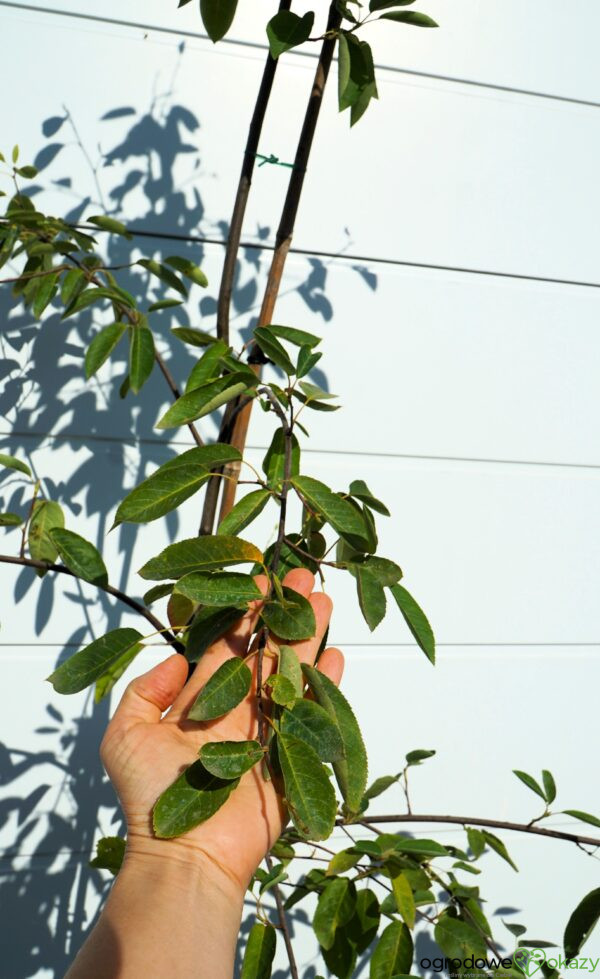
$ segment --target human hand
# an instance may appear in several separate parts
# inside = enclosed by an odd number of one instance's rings
[[[127,854],[155,855],[200,866],[243,893],[258,865],[280,834],[286,821],[285,807],[271,783],[264,780],[260,764],[246,774],[223,807],[211,818],[183,836],[172,840],[159,840],[153,835],[151,813],[157,798],[186,766],[197,760],[199,748],[208,741],[253,739],[257,733],[257,704],[254,681],[247,697],[230,713],[211,722],[199,723],[186,720],[186,715],[204,684],[222,663],[234,656],[246,656],[261,603],[255,603],[227,635],[213,644],[202,657],[188,683],[188,663],[183,655],[175,654],[129,684],[102,741],[101,758],[121,801],[127,824]],[[296,569],[288,574],[283,583],[308,598],[316,616],[316,633],[313,639],[291,643],[301,662],[313,665],[330,620],[332,601],[322,592],[313,592],[314,578],[308,570]],[[321,656],[317,667],[337,684],[343,672],[343,657],[339,649],[327,648]],[[272,659],[265,656],[262,669],[265,677],[276,669]],[[265,594],[267,579],[261,575],[255,580]]]

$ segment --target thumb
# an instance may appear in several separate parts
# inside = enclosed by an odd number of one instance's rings
[[[130,682],[108,727],[124,732],[133,725],[142,722],[151,724],[160,722],[162,713],[170,707],[185,684],[188,674],[188,663],[183,655],[175,653],[149,671]]]

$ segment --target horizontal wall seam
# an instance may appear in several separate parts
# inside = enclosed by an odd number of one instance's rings
[[[436,642],[436,648],[458,648],[462,647],[477,648],[600,648],[600,640],[587,642],[571,641],[547,642],[522,642],[518,641],[496,642],[456,642]],[[415,642],[347,642],[335,636],[335,643],[346,648],[357,648],[366,650],[372,648],[387,648],[391,649],[404,648],[416,650]],[[16,643],[4,642],[0,643],[0,648],[27,648],[31,649],[44,648],[55,649],[78,648],[85,648],[86,642],[74,643],[70,642],[58,643],[32,641],[31,643],[15,642]],[[145,644],[157,648],[167,648],[163,644],[157,643]]]
[[[461,463],[523,467],[587,470],[596,471],[600,470],[600,463],[576,463],[566,462],[460,456],[408,453],[395,453],[369,450],[351,449],[316,448],[308,446],[302,449],[305,454],[374,458],[400,459],[405,460]],[[186,448],[193,447],[193,443],[180,440],[164,441],[158,438],[142,437],[123,435],[107,436],[90,433],[63,433],[57,434],[41,432],[29,432],[16,430],[0,432],[0,438],[8,439],[14,438],[51,439],[58,441],[75,440],[85,442],[96,442],[112,444],[151,445],[162,445],[165,449],[181,447]],[[247,444],[247,450],[266,452],[268,445]]]
[[[374,67],[387,72],[477,88],[591,108],[600,108],[600,102],[536,90],[527,89],[455,76],[404,68],[377,62]],[[42,13],[116,26],[155,32],[171,36],[201,40],[208,40],[208,36],[204,33],[165,27],[90,14],[75,12],[29,4],[16,3],[9,0],[0,0],[0,6],[29,12]],[[221,43],[233,47],[241,47],[266,52],[267,45],[257,42],[233,38],[224,38]],[[317,60],[318,53],[291,50],[290,54],[295,57]]]

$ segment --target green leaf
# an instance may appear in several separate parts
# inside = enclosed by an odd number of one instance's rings
[[[262,598],[262,593],[252,576],[234,572],[215,572],[211,573],[193,572],[179,579],[175,586],[175,592],[183,595],[195,602],[203,605],[223,607],[234,606],[242,607],[247,603]]]
[[[195,662],[199,660],[209,646],[224,635],[244,614],[244,610],[236,607],[226,608],[204,608],[197,612],[187,636],[185,655],[190,662]]]
[[[368,767],[366,752],[360,729],[351,707],[343,695],[331,680],[314,667],[303,664],[302,669],[305,677],[319,705],[324,708],[338,729],[344,749],[344,758],[332,763],[339,787],[347,807],[353,812],[359,812],[367,781]]]
[[[143,601],[146,606],[150,606],[156,601],[171,594],[174,587],[172,583],[163,583],[151,587],[143,596]]]
[[[53,273],[40,278],[35,292],[35,296],[32,307],[32,311],[35,317],[39,319],[47,306],[57,292],[57,286],[59,275],[58,273]]]
[[[215,43],[222,39],[227,33],[233,21],[237,5],[237,0],[200,0],[200,10],[203,23],[209,37]]]
[[[483,938],[473,927],[458,919],[447,914],[443,914],[438,920],[434,930],[434,939],[448,958],[457,958],[463,960],[469,956],[481,957],[485,958],[487,953],[487,947]]]
[[[369,12],[376,12],[385,8],[410,5],[416,1],[414,0],[370,0],[369,7]]]
[[[392,888],[398,911],[406,924],[410,929],[414,928],[415,922],[416,910],[413,892],[409,882],[405,874],[401,872],[392,877]]]
[[[148,307],[148,313],[152,312],[159,311],[164,309],[182,305],[184,301],[173,299],[164,299],[153,303]]]
[[[264,753],[259,742],[255,740],[231,741],[212,742],[204,744],[200,750],[200,759],[208,772],[222,779],[231,779],[238,778],[262,760]]]
[[[333,946],[336,929],[349,921],[354,912],[356,896],[354,886],[347,878],[339,877],[329,881],[319,897],[313,920],[313,928],[320,945],[325,949],[329,949]]]
[[[213,335],[195,328],[189,327],[173,327],[171,331],[175,336],[183,342],[193,346],[202,347],[207,346],[216,342],[217,338]]]
[[[386,597],[383,587],[367,566],[356,564],[357,592],[360,606],[364,619],[372,632],[385,617],[386,609]]]
[[[383,19],[410,24],[414,26],[430,28],[435,28],[439,26],[431,17],[422,13],[414,11],[391,11],[381,15],[379,19]]]
[[[126,843],[125,839],[118,837],[105,837],[98,840],[96,847],[96,857],[89,862],[89,866],[98,869],[102,869],[109,870],[115,877],[120,869],[124,858]]]
[[[155,350],[152,332],[146,325],[136,325],[130,328],[129,373],[131,390],[137,395],[151,374],[154,364]]]
[[[32,475],[29,467],[24,463],[13,456],[2,453],[0,453],[0,466],[21,472],[30,477]]]
[[[257,922],[253,925],[248,938],[240,975],[240,979],[269,979],[276,948],[276,932],[274,927]]]
[[[348,502],[333,492],[324,484],[319,481],[308,476],[294,476],[291,481],[293,485],[310,508],[322,516],[333,528],[339,534],[353,546],[360,550],[367,550],[366,529],[362,514],[358,511]]]
[[[342,31],[339,40],[338,101],[340,112],[351,106],[351,125],[355,124],[367,108],[371,98],[377,97],[377,92],[372,54],[370,47],[366,42],[360,41],[356,35],[350,32]]]
[[[600,818],[583,811],[570,809],[571,810],[564,810],[563,812],[581,821],[600,828]]]
[[[34,505],[28,529],[28,543],[31,556],[34,560],[40,561],[55,562],[59,550],[49,536],[49,530],[64,527],[64,514],[59,504],[55,501],[37,500]],[[46,572],[39,572],[43,575]]]
[[[566,957],[569,962],[578,955],[581,949],[590,936],[600,917],[600,888],[597,888],[586,895],[579,904],[570,917],[565,930],[563,942]]]
[[[305,743],[280,732],[277,736],[277,748],[285,785],[285,796],[292,819],[297,830],[304,838],[316,841],[327,839],[333,830],[337,809],[334,789],[325,769],[313,749]]]
[[[61,291],[61,298],[65,306],[69,306],[73,299],[85,289],[87,282],[84,272],[81,269],[75,268],[66,273],[62,278]]]
[[[263,562],[263,555],[256,546],[239,538],[222,535],[207,536],[188,539],[169,545],[155,557],[149,560],[139,571],[141,577],[148,580],[160,580],[168,578],[179,578],[193,571],[202,571],[215,570],[242,563]]]
[[[300,349],[298,357],[296,371],[296,376],[299,378],[306,376],[313,368],[322,357],[322,353],[312,353],[310,347],[305,346]]]
[[[235,374],[229,374],[193,390],[179,398],[167,411],[156,425],[160,430],[184,425],[203,417],[244,392],[248,390],[248,377],[242,372]]]
[[[208,480],[211,470],[228,462],[241,460],[240,451],[226,444],[217,443],[212,445],[192,448],[170,460],[128,494],[118,507],[113,526],[117,526],[123,522],[146,523],[166,514],[177,507],[196,492]]]
[[[281,645],[279,649],[279,653],[278,672],[289,679],[292,683],[297,697],[301,698],[303,694],[304,682],[300,662],[296,653],[292,647],[285,645]]]
[[[386,776],[382,776],[374,780],[372,784],[368,787],[363,796],[363,803],[368,802],[382,794],[393,785],[397,783],[401,777],[401,773],[394,776],[390,775]],[[366,807],[361,804],[361,810]]]
[[[372,494],[367,485],[363,480],[353,480],[350,485],[349,492],[351,496],[367,505],[371,509],[385,516],[391,516],[388,508]]]
[[[277,336],[299,347],[308,346],[311,348],[321,343],[322,339],[311,333],[291,327],[269,324],[268,329]]]
[[[542,776],[545,798],[548,804],[550,804],[555,800],[557,791],[555,781],[551,773],[547,770],[542,770]]]
[[[254,329],[253,338],[263,352],[271,361],[282,369],[288,375],[293,375],[295,372],[294,366],[285,349],[275,336],[265,327],[258,327]]]
[[[205,768],[200,760],[188,767],[161,795],[153,808],[153,825],[156,836],[160,838],[172,838],[182,835],[208,819],[226,802],[232,791],[239,785],[239,780],[222,780],[211,774]]]
[[[398,974],[407,974],[412,963],[413,953],[413,944],[410,932],[405,924],[394,920],[385,928],[371,957],[369,979],[391,979]]]
[[[334,721],[323,707],[311,700],[299,699],[291,709],[284,711],[280,722],[282,732],[310,745],[323,762],[341,761],[344,756],[344,747],[339,729]]]
[[[239,500],[218,526],[217,535],[236,535],[260,515],[272,495],[268,490],[260,489],[250,492]]]
[[[133,237],[124,224],[117,220],[104,215],[97,215],[87,218],[88,222],[105,231],[123,236],[129,240]]]
[[[15,144],[12,150],[12,162],[15,163],[18,161],[19,153],[19,148],[18,144]]]
[[[394,845],[396,850],[412,855],[430,858],[449,856],[450,853],[448,849],[436,841],[428,839],[418,839],[398,837]]]
[[[405,757],[408,766],[415,766],[420,764],[425,760],[435,755],[436,751],[433,749],[416,749],[407,753]]]
[[[108,573],[101,555],[93,544],[74,532],[58,527],[54,527],[47,532],[56,548],[64,564],[80,578],[100,587],[105,587],[108,583]]]
[[[349,849],[338,852],[332,857],[327,867],[326,876],[336,876],[353,868],[360,862],[361,854],[352,851]]]
[[[164,259],[165,263],[179,272],[194,283],[204,288],[208,286],[208,280],[204,272],[196,265],[188,259],[178,256],[170,256]]]
[[[263,460],[262,467],[267,479],[268,484],[275,489],[279,489],[284,477],[285,457],[285,444],[286,436],[281,428],[277,428],[275,432],[270,446]],[[299,474],[300,461],[300,447],[295,435],[292,435],[291,470],[290,476],[294,477]]]
[[[30,165],[26,165],[16,169],[17,174],[21,176],[26,179],[32,179],[37,175],[39,171],[35,166]]]
[[[61,664],[48,678],[57,692],[63,694],[72,694],[81,691],[102,676],[118,660],[127,652],[134,648],[139,651],[143,637],[137,630],[130,628],[121,628],[111,631],[93,642]]]
[[[219,340],[210,345],[194,366],[191,371],[185,386],[185,394],[200,387],[209,382],[218,379],[222,372],[222,358],[231,349],[223,341]]]
[[[0,526],[14,527],[19,526],[23,523],[23,519],[18,514],[10,512],[0,513]]]
[[[104,327],[92,340],[86,352],[85,359],[85,374],[87,379],[93,376],[102,365],[108,358],[117,345],[127,328],[126,324],[117,322]]]
[[[116,683],[125,672],[128,667],[137,655],[141,648],[138,644],[126,649],[121,657],[111,664],[109,667],[96,681],[94,697],[94,702],[99,703],[113,688]]]
[[[269,676],[264,684],[269,687],[272,701],[278,705],[288,707],[295,703],[297,697],[295,687],[291,680],[280,674],[275,673]]]
[[[517,872],[518,868],[512,859],[509,855],[505,845],[500,839],[493,834],[485,830],[483,832],[487,844],[500,856]]]
[[[187,625],[192,618],[196,607],[195,603],[186,597],[173,591],[167,605],[167,614],[170,624],[175,628],[180,628]]]
[[[268,22],[266,30],[268,37],[271,57],[276,59],[284,52],[305,42],[310,35],[314,21],[314,12],[308,12],[301,17],[287,10],[281,10]]]
[[[211,720],[222,716],[238,705],[249,693],[252,677],[250,669],[240,657],[234,656],[219,667],[203,687],[187,715],[189,720],[202,721]]]
[[[546,801],[546,794],[534,777],[520,770],[513,770],[513,772],[521,782],[545,801]]]
[[[188,294],[186,288],[179,278],[165,265],[154,260],[148,259],[141,259],[136,262],[169,287],[174,289],[186,298]]]
[[[391,588],[391,592],[414,638],[431,663],[435,665],[435,641],[433,632],[425,614],[407,590],[401,584],[396,584]]]
[[[316,634],[316,622],[313,609],[309,601],[299,593],[290,588],[284,587],[283,591],[285,604],[275,600],[266,602],[261,611],[261,618],[272,633],[282,639],[293,640],[301,640],[311,638]]]
[[[486,841],[484,833],[477,829],[469,827],[466,827],[466,829],[469,846],[472,851],[475,858],[479,857],[483,854],[486,845]]]

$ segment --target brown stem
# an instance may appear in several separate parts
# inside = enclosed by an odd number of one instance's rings
[[[341,22],[341,15],[334,0],[329,9],[327,28],[328,35],[322,46],[299,140],[278,230],[267,283],[258,322],[259,327],[267,325],[272,321],[275,304],[280,287],[285,263],[291,244],[293,232],[311,149],[337,38],[335,34]],[[242,452],[245,445],[252,406],[252,402],[237,416],[229,442]],[[239,463],[235,471],[230,474],[235,477],[224,485],[220,515],[221,519],[229,513],[235,501],[236,481],[239,471]]]
[[[299,979],[299,975],[294,953],[285,910],[279,886],[276,883],[273,888],[276,903],[279,922],[284,939],[290,970],[291,979]],[[270,855],[267,855],[266,862],[270,873],[273,865]]]
[[[533,834],[580,844],[586,844],[600,847],[600,839],[556,830],[547,829],[529,824],[524,824],[505,821],[464,816],[456,816],[432,814],[414,814],[398,814],[361,817],[360,823],[373,830],[377,823],[404,823],[408,822],[425,823],[439,823],[482,826],[504,830]],[[343,820],[338,820],[338,825],[342,824]]]
[[[141,615],[153,626],[156,631],[161,633],[169,644],[178,652],[183,653],[184,647],[175,637],[144,605],[113,586],[93,583],[97,588],[111,595]],[[0,563],[20,565],[46,571],[65,574],[80,580],[85,580],[66,566],[26,558],[7,555],[0,555]]]

